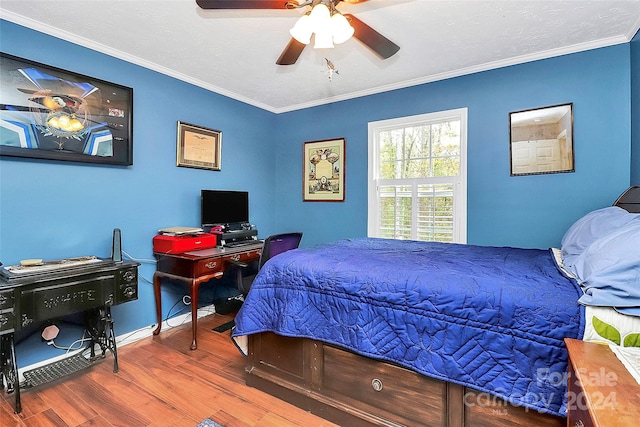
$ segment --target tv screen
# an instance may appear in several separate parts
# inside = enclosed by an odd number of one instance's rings
[[[222,225],[235,224],[249,222],[249,197],[248,192],[240,191],[206,190],[201,190],[201,223],[202,227],[218,225]]]

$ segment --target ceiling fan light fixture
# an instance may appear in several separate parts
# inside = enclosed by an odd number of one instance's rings
[[[331,15],[328,7],[324,3],[320,3],[312,7],[310,15],[310,21],[314,31],[316,32],[324,28],[330,27],[330,21]]]
[[[314,48],[318,49],[327,48],[333,48],[334,44],[340,44],[345,42],[351,38],[354,33],[354,29],[350,24],[346,17],[336,10],[333,3],[323,0],[314,5],[311,10],[299,18],[294,27],[290,29],[290,33],[293,38],[299,42],[306,45],[310,43],[312,34],[315,34],[314,41]]]
[[[313,28],[311,24],[311,20],[308,13],[298,19],[298,20],[294,26],[290,31],[291,36],[298,41],[306,45],[310,43],[311,36],[313,33]]]
[[[338,44],[344,43],[352,37],[354,33],[354,28],[349,24],[347,19],[343,15],[337,12],[331,17],[331,23],[333,38],[333,43]]]
[[[333,39],[333,35],[330,27],[328,28],[324,28],[320,30],[315,31],[315,36],[314,47],[315,49],[328,48],[334,48]]]

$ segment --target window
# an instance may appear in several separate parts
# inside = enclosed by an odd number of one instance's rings
[[[374,237],[444,242],[466,243],[466,152],[467,108],[446,111],[369,123],[369,181],[368,236]]]

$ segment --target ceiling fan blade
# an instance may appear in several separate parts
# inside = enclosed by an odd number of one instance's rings
[[[306,45],[300,42],[293,38],[291,38],[288,44],[281,54],[276,63],[278,65],[293,65],[297,60],[301,54],[304,49]]]
[[[287,0],[196,0],[196,2],[200,8],[205,9],[286,9]]]
[[[383,59],[387,59],[399,51],[400,47],[366,24],[351,14],[345,14],[345,16],[355,31],[353,36],[356,38],[366,46],[373,50],[377,55]]]

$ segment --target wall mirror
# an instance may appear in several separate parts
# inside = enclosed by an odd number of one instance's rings
[[[510,113],[510,136],[511,176],[539,174],[574,172],[573,125],[573,114],[572,103],[559,105],[514,112]]]

